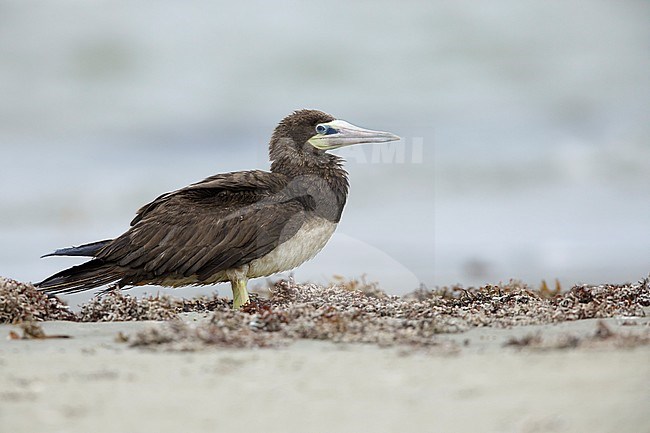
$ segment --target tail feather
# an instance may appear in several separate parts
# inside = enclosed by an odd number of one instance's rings
[[[112,241],[111,239],[107,240],[99,241],[73,247],[58,249],[51,253],[41,256],[41,258],[53,256],[82,256],[93,257],[104,247]]]
[[[42,291],[49,294],[67,294],[80,292],[115,282],[121,279],[123,275],[119,268],[112,264],[108,264],[99,259],[94,259],[79,265],[66,269],[55,274],[34,285]]]

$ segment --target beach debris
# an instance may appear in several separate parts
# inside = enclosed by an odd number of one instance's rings
[[[336,274],[332,276],[330,286],[336,286],[351,291],[359,291],[370,296],[380,297],[385,297],[386,293],[380,289],[378,281],[367,281],[367,274],[363,274],[358,278],[347,278],[344,276]]]
[[[22,336],[13,330],[9,332],[8,340],[12,340],[43,339],[61,339],[72,338],[68,335],[47,335],[43,329],[42,326],[34,322],[24,322],[19,325],[22,331]]]
[[[446,287],[430,291],[421,289],[409,295],[413,299],[421,301],[438,299],[437,305],[433,309],[440,314],[448,314],[463,320],[469,326],[482,326],[505,327],[551,323],[594,318],[625,317],[642,317],[646,315],[645,309],[650,305],[650,279],[646,278],[636,283],[619,285],[608,284],[595,286],[578,285],[566,292],[547,297],[548,292],[543,286],[539,292],[518,281],[513,280],[506,284],[488,285],[478,288],[471,287],[466,289],[461,286]]]
[[[520,337],[512,337],[507,340],[504,344],[504,346],[523,347],[537,346],[541,344],[542,340],[540,333],[530,333]]]
[[[204,296],[191,299],[177,298],[165,295],[147,296],[140,298],[124,294],[120,290],[108,292],[104,296],[94,298],[82,306],[78,316],[78,320],[84,322],[143,321],[147,320],[158,321],[164,321],[176,319],[179,313],[188,312],[199,312],[225,310],[230,308],[228,300],[214,295],[210,297]]]
[[[123,294],[121,291],[111,291],[100,297],[95,297],[85,304],[83,304],[78,316],[80,321],[85,322],[106,322],[123,321],[156,320],[161,321],[175,319],[180,308],[180,300],[165,295],[159,296],[151,296],[139,298]]]
[[[192,324],[177,320],[166,322],[160,326],[152,326],[135,334],[130,344],[133,347],[179,351],[193,351],[203,349],[210,346],[215,347],[247,348],[258,347],[275,347],[284,343],[280,338],[258,332],[247,326],[247,316],[232,312],[221,312],[208,322],[203,322],[199,324]]]
[[[476,326],[509,327],[520,325],[556,323],[569,320],[597,317],[643,316],[645,303],[650,292],[647,279],[632,285],[578,286],[566,293],[549,298],[516,281],[505,284],[466,289],[458,287],[429,291],[421,289],[409,296],[401,297],[384,294],[380,296],[338,286],[324,287],[314,284],[296,284],[291,280],[278,282],[270,289],[271,295],[269,300],[256,300],[237,313],[227,310],[215,311],[210,323],[199,323],[188,328],[177,324],[135,335],[132,345],[139,347],[158,345],[169,347],[169,343],[183,341],[185,348],[191,340],[198,341],[201,348],[215,340],[220,347],[266,347],[301,339],[323,340],[338,343],[368,343],[386,347],[391,346],[434,347],[440,344],[437,334],[460,332]],[[533,347],[541,344],[541,336],[532,335],[507,343],[512,346]],[[581,343],[570,335],[554,344],[559,347],[575,347]],[[604,323],[598,330],[600,338],[608,334]],[[264,335],[267,340],[256,340],[255,333]],[[223,337],[226,328],[228,339]]]
[[[450,286],[432,290],[422,287],[407,296],[388,295],[363,278],[353,283],[339,277],[329,288],[314,284],[297,284],[292,279],[278,281],[268,289],[268,299],[252,295],[250,303],[237,312],[231,311],[231,301],[214,295],[186,300],[165,295],[136,297],[114,291],[86,303],[72,319],[86,322],[151,320],[165,322],[135,335],[118,336],[118,340],[133,346],[177,350],[193,350],[210,346],[227,347],[271,347],[302,339],[321,340],[339,343],[368,343],[384,347],[395,346],[426,348],[437,348],[444,344],[437,336],[444,333],[459,333],[475,327],[509,328],[514,326],[547,324],[594,318],[615,318],[628,321],[644,318],[650,304],[650,283],[647,278],[633,284],[588,286],[578,285],[565,292],[558,293],[559,285],[553,291],[544,284],[537,290],[519,281],[475,287]],[[514,347],[535,347],[546,343],[534,335],[506,343]],[[611,331],[604,324],[598,328],[597,336],[603,341],[624,341],[620,335],[608,336]],[[552,343],[558,347],[576,347],[584,343],[568,335],[564,340]],[[28,298],[24,309],[34,303]],[[33,286],[23,285],[30,294]]]
[[[549,350],[581,348],[596,348],[611,347],[631,349],[640,346],[650,345],[650,329],[642,330],[638,332],[617,332],[613,330],[603,321],[599,320],[596,325],[596,329],[591,335],[577,335],[569,333],[565,333],[558,336],[543,338],[540,333],[531,333],[518,338],[514,337],[505,342],[503,346],[515,347],[520,349],[525,348],[535,350]]]
[[[36,289],[33,285],[26,283],[22,283],[8,278],[0,277],[0,324],[16,324],[27,321],[65,320],[74,322],[76,318],[74,314],[65,303],[55,297],[49,297]]]
[[[561,294],[562,290],[561,284],[557,278],[555,281],[555,287],[551,290],[545,280],[542,280],[540,287],[538,291],[539,295],[544,298],[552,298],[556,296]]]

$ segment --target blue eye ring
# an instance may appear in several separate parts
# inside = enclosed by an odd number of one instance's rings
[[[315,129],[318,134],[324,135],[328,135],[337,133],[338,131],[332,127],[328,125],[324,124],[318,124]]]

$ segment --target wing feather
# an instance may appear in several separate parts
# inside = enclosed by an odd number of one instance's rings
[[[128,268],[143,281],[132,281],[128,283],[138,283],[170,276],[182,277],[197,276],[199,281],[204,281],[219,272],[240,266],[265,255],[294,234],[298,230],[304,219],[305,207],[297,200],[282,191],[287,181],[280,175],[259,171],[250,171],[217,175],[183,189],[163,195],[140,209],[128,231],[113,241],[97,255],[101,260]]]

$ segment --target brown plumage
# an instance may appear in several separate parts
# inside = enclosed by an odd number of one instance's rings
[[[119,287],[148,284],[171,286],[210,284],[230,280],[236,293],[236,284],[244,283],[239,303],[248,301],[245,286],[247,278],[263,276],[293,268],[317,253],[329,238],[340,218],[348,193],[347,173],[342,167],[342,159],[325,151],[342,145],[321,145],[345,138],[346,125],[356,128],[325,113],[314,110],[300,110],[283,119],[273,133],[269,148],[271,172],[257,170],[218,174],[184,188],[160,196],[140,209],[126,232],[115,239],[59,250],[49,255],[74,255],[94,257],[90,261],[62,271],[37,284],[40,289],[52,294],[73,293],[109,284]]]

